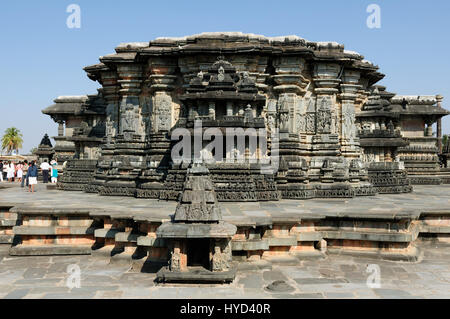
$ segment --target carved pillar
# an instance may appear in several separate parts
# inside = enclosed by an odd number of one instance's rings
[[[59,120],[58,123],[58,136],[60,137],[64,136],[64,122],[63,120]]]
[[[226,104],[226,112],[227,116],[232,116],[233,114],[233,102],[231,101],[227,101]]]
[[[442,152],[442,121],[440,117],[437,121],[437,139],[438,153],[441,154]],[[441,105],[443,98],[443,96],[439,95],[436,96],[437,103],[437,107],[439,108],[443,107]]]
[[[174,107],[172,93],[175,87],[176,76],[174,74],[177,65],[176,60],[157,58],[151,58],[148,66],[150,75],[148,81],[150,90],[153,94],[153,121],[154,133],[169,131],[173,125],[173,111]],[[192,107],[190,107],[189,116],[193,116],[192,111]]]
[[[310,101],[307,110],[307,123],[309,134],[314,134],[310,137],[311,141],[311,159],[308,173],[312,180],[323,180],[322,175],[331,168],[335,169],[332,161],[336,160],[336,156],[340,153],[339,135],[340,131],[339,110],[336,104],[336,96],[338,92],[337,88],[340,82],[339,75],[341,68],[339,64],[335,63],[315,63],[313,71],[314,90],[316,102]],[[313,105],[315,105],[315,132],[311,131],[314,127],[311,122],[313,117]]]
[[[213,101],[209,101],[208,106],[208,115],[210,118],[210,119],[214,120],[215,118],[215,102]]]
[[[302,114],[301,108],[303,105],[303,97],[306,91],[305,89],[309,81],[302,75],[302,73],[305,67],[305,60],[299,57],[282,57],[275,59],[274,64],[276,75],[272,76],[276,84],[273,89],[279,94],[278,103],[280,130],[281,138],[284,135],[299,138],[299,131],[302,130],[305,125],[304,118],[304,114]]]
[[[346,157],[359,158],[359,141],[356,134],[355,113],[356,106],[355,105],[355,101],[358,96],[358,91],[362,86],[358,84],[360,76],[359,71],[349,70],[345,70],[343,74],[343,83],[340,85],[341,91],[340,97],[341,101],[341,134],[340,138],[342,155]]]
[[[341,80],[338,78],[341,68],[338,64],[332,63],[319,63],[314,65],[314,83],[315,87],[314,91],[316,95],[316,134],[323,136],[315,138],[317,142],[322,143],[328,140],[333,143],[326,143],[331,144],[339,145],[337,138],[340,133],[341,127],[339,119],[340,115],[340,111],[336,102],[336,96],[338,92],[337,88]],[[336,151],[332,151],[329,155],[336,155]],[[330,151],[335,148],[333,146]]]
[[[432,122],[427,122],[426,125],[425,136],[430,137],[434,134],[431,133],[433,133]]]
[[[107,103],[106,108],[106,117],[105,121],[106,131],[106,137],[109,144],[112,140],[116,136],[118,132],[119,122],[119,89],[118,76],[117,72],[108,70],[108,71],[100,71],[101,80],[103,88],[103,96]]]
[[[119,114],[120,118],[119,125],[119,134],[124,136],[127,140],[131,139],[133,135],[139,135],[143,138],[144,134],[141,127],[139,103],[139,94],[141,93],[142,71],[142,66],[138,64],[131,64],[119,64],[117,67],[119,78],[118,82],[121,86],[119,93],[121,97],[120,101]]]

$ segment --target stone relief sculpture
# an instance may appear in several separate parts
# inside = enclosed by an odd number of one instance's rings
[[[355,113],[353,104],[345,104],[345,102],[342,106],[342,115],[343,119],[342,132],[342,137],[351,141],[353,141],[353,140],[355,136],[355,127],[354,123],[355,119]]]
[[[317,111],[317,131],[318,133],[327,134],[331,133],[331,124],[332,126],[331,111],[330,106],[328,98],[324,97],[322,97],[319,103],[319,108]]]
[[[136,127],[135,116],[134,110],[132,106],[127,106],[123,115],[122,120],[122,132],[134,132],[136,131]]]
[[[315,134],[316,132],[316,115],[315,102],[315,98],[311,97],[310,97],[307,102],[306,119],[306,132],[310,134]]]
[[[170,96],[164,93],[160,94],[157,94],[155,98],[155,107],[157,126],[157,131],[166,131],[170,130],[171,126],[171,116],[172,100]]]

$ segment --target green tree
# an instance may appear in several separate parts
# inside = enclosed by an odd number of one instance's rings
[[[13,150],[16,150],[18,154],[18,149],[22,148],[23,141],[22,136],[23,136],[19,129],[15,128],[16,127],[12,127],[6,129],[4,134],[2,138],[2,150],[6,150],[7,153],[11,154]]]

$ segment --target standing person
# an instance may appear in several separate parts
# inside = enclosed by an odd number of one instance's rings
[[[34,185],[38,184],[37,183],[38,168],[36,167],[35,162],[36,161],[32,161],[28,169],[27,174],[29,181],[29,190],[30,192],[34,192]]]
[[[9,163],[5,161],[3,164],[3,179],[7,181],[8,179],[7,174],[9,167],[8,163],[9,165]]]
[[[0,182],[3,182],[3,163],[4,162],[0,161]]]
[[[42,171],[43,179],[43,184],[48,183],[49,175],[50,166],[46,159],[45,159],[43,163],[40,166],[40,167]]]
[[[21,184],[22,189],[24,186],[25,181],[26,181],[26,185],[28,188],[29,184],[28,175],[27,173],[28,169],[28,162],[29,161],[25,160],[23,166],[23,170],[25,175],[22,179]]]
[[[17,180],[18,182],[22,182],[23,174],[23,162],[19,162],[18,166],[17,164],[16,167],[16,172]]]
[[[9,182],[13,182],[14,181],[15,173],[15,167],[14,163],[10,161],[8,165],[7,176],[7,178]]]
[[[57,164],[56,162],[52,164],[51,182],[52,183],[57,183],[58,173],[57,166],[56,168]]]

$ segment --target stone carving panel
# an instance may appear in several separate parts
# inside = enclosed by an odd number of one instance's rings
[[[164,93],[158,92],[155,97],[154,100],[156,119],[156,131],[167,131],[171,129],[172,111],[172,100],[170,96]]]
[[[350,103],[343,103],[342,106],[342,137],[350,141],[353,141],[356,135],[355,128],[355,112],[354,105]]]
[[[331,134],[332,124],[331,100],[329,96],[323,96],[318,100],[317,119],[317,133],[322,134]]]

